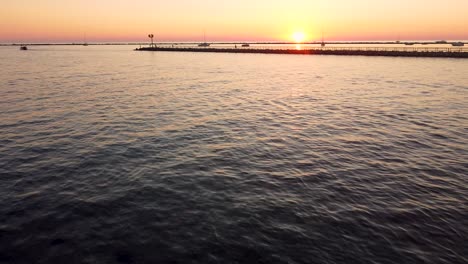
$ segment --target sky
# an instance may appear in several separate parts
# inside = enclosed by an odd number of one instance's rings
[[[1,0],[0,17],[0,42],[7,43],[28,42],[118,42],[147,41],[147,35],[153,32],[156,41],[202,41],[205,31],[207,41],[294,41],[293,35],[304,35],[303,41],[316,41],[322,39],[322,32],[327,41],[413,40],[468,40],[468,0],[307,0],[140,0]]]

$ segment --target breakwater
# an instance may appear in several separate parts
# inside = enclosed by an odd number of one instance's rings
[[[389,47],[379,48],[361,48],[335,47],[304,49],[285,49],[266,47],[251,47],[247,48],[237,47],[208,47],[204,48],[198,47],[177,47],[173,46],[169,47],[161,46],[163,47],[145,47],[134,49],[138,51],[150,51],[173,52],[200,52],[223,53],[246,53],[269,54],[285,54],[308,55],[332,55],[355,56],[379,56],[402,57],[430,57],[453,58],[468,58],[468,49],[464,48],[393,48]]]

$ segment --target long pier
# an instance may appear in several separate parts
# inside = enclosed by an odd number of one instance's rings
[[[308,55],[331,55],[354,56],[376,56],[399,57],[422,57],[457,58],[468,58],[468,49],[463,47],[455,48],[406,47],[339,47],[301,48],[292,49],[294,48],[256,47],[199,47],[165,46],[159,46],[155,47],[145,47],[134,49],[138,51],[182,52],[199,52],[222,53],[228,53],[283,54]]]

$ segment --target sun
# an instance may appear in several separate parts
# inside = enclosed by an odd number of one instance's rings
[[[296,43],[300,43],[304,41],[306,37],[305,33],[301,32],[294,32],[292,36],[292,37]]]

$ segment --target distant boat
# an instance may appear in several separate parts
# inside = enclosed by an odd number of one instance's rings
[[[243,47],[250,47],[250,44],[245,43],[245,44],[240,45]]]
[[[453,45],[451,46],[460,47],[464,46],[464,43],[462,42],[456,42],[451,44]]]
[[[86,38],[86,34],[84,34],[84,39],[83,46],[88,46],[88,44]]]
[[[322,36],[321,47],[325,47],[326,45],[324,41],[324,36],[322,31]]]
[[[210,45],[210,44],[206,42],[206,33],[204,30],[204,42],[199,44],[198,43],[198,47],[209,47]]]
[[[28,50],[27,46],[21,46],[20,49],[21,50],[25,51]]]

